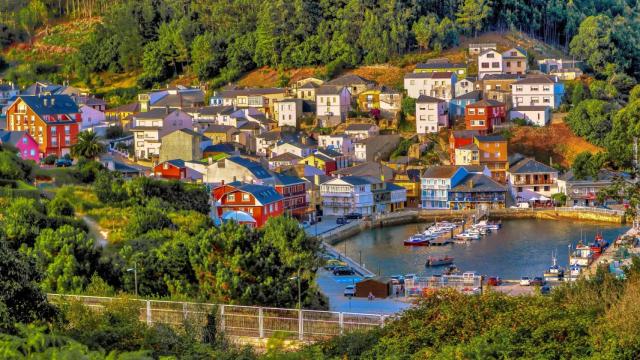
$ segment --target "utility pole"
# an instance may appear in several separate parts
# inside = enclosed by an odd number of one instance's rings
[[[137,262],[134,262],[134,267],[132,268],[127,269],[127,272],[129,272],[133,271],[134,275],[134,280],[135,296],[138,297],[138,289],[137,270]]]

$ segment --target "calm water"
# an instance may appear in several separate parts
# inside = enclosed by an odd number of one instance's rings
[[[426,224],[412,224],[368,230],[342,242],[335,245],[337,249],[344,252],[346,246],[347,255],[356,261],[362,260],[366,267],[377,273],[379,268],[381,275],[405,274],[410,273],[424,274],[441,273],[442,268],[425,268],[425,261],[429,255],[440,256],[447,255],[455,257],[455,265],[462,271],[475,271],[487,276],[499,276],[506,279],[516,279],[522,276],[541,276],[551,263],[551,253],[556,250],[559,265],[566,266],[568,259],[568,245],[577,243],[580,238],[581,230],[585,239],[591,242],[597,231],[601,231],[605,239],[611,241],[629,228],[616,225],[572,221],[570,220],[555,221],[545,220],[511,220],[503,222],[502,228],[468,244],[454,244],[438,247],[405,247],[402,242],[416,232],[424,230]]]

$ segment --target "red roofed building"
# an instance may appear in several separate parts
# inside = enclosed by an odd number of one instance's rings
[[[78,107],[71,97],[67,95],[26,95],[18,97],[6,110],[7,130],[12,131],[26,131],[37,141],[41,156],[54,155],[60,157],[70,152],[71,147],[75,144],[82,120]]]
[[[500,125],[506,121],[506,108],[505,104],[494,100],[485,99],[471,104],[468,104],[465,109],[465,124],[467,130],[477,130],[483,135],[491,133],[496,125]]]
[[[223,184],[213,189],[212,194],[216,203],[217,216],[223,218],[226,213],[238,211],[245,212],[251,215],[256,221],[255,226],[259,228],[263,226],[269,218],[280,216],[284,214],[284,207],[283,196],[276,191],[273,187],[263,185],[251,184],[247,184],[239,182],[234,182],[227,184]]]

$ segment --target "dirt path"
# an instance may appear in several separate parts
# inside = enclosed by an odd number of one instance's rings
[[[96,241],[96,246],[102,248],[106,247],[108,244],[107,236],[108,238],[108,231],[103,229],[92,219],[86,215],[83,215],[81,218],[89,228],[89,234],[93,236]]]

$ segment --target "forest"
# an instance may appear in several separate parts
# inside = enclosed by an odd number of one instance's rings
[[[286,1],[122,0],[107,1],[102,0],[33,0],[29,1],[11,1],[0,6],[0,45],[6,46],[16,41],[26,41],[38,29],[61,19],[81,19],[88,16],[102,17],[100,21],[63,71],[85,81],[92,73],[108,71],[116,73],[136,70],[141,72],[137,83],[146,89],[180,74],[188,73],[210,82],[214,88],[234,80],[246,71],[265,65],[278,69],[326,64],[324,75],[330,77],[343,68],[398,60],[409,53],[421,50],[440,50],[457,45],[460,36],[472,37],[486,31],[518,30],[564,49],[579,58],[583,58],[596,73],[606,73],[608,65],[635,77],[639,68],[637,5],[636,0],[537,0],[533,1],[505,0],[425,0],[421,1],[399,0],[306,0]]]

